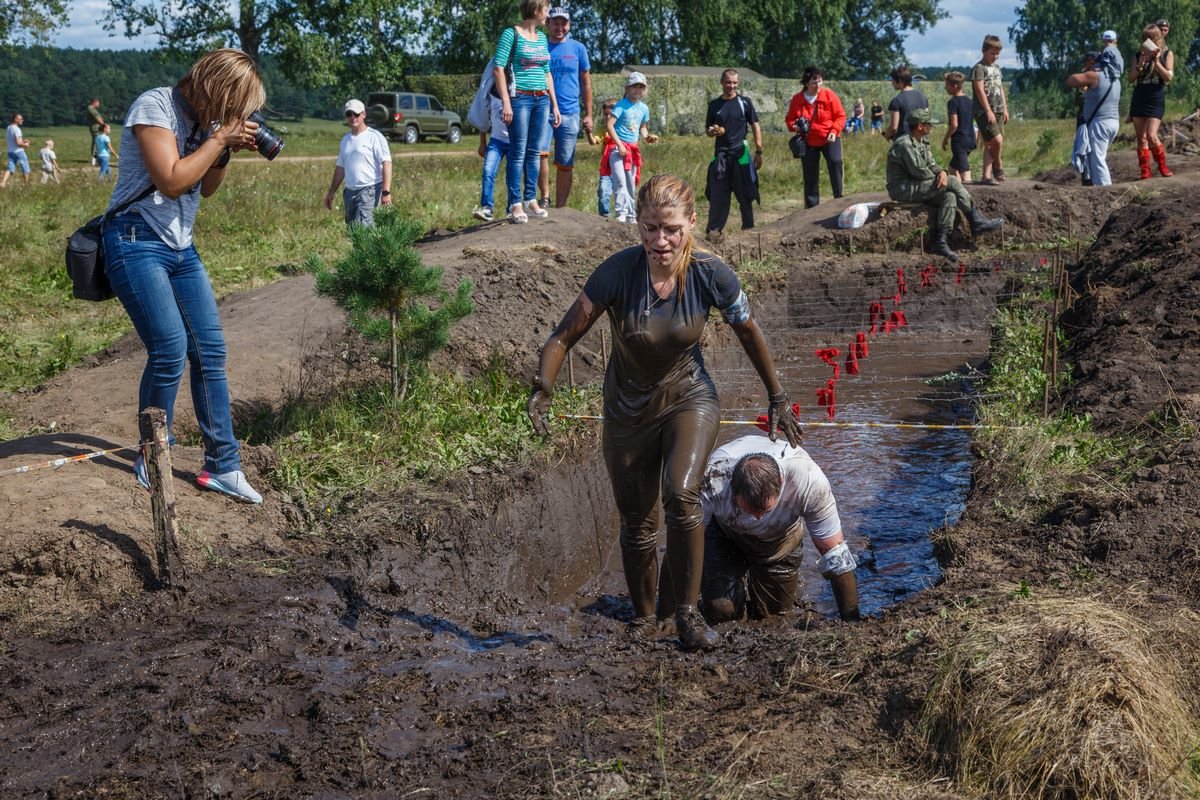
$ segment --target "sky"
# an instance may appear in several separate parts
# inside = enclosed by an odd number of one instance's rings
[[[978,61],[983,36],[995,33],[1008,45],[1008,28],[1015,20],[1015,0],[995,4],[978,0],[942,0],[942,7],[950,15],[922,35],[911,35],[906,42],[906,49],[912,63],[928,67],[948,64],[969,65]],[[108,5],[107,0],[71,0],[69,25],[54,38],[54,44],[62,47],[112,49],[148,49],[156,46],[155,38],[147,36],[132,40],[122,37],[110,37],[101,27],[100,20]],[[1019,63],[1011,46],[1006,46],[998,63],[1003,67],[1015,67]]]

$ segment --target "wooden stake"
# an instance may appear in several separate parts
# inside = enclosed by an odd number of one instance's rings
[[[761,262],[763,255],[762,234],[758,233],[758,258]]]
[[[743,245],[739,240],[738,247],[738,266],[741,266],[744,262],[743,249]]]
[[[141,441],[145,443],[145,465],[151,488],[151,500],[155,538],[155,547],[160,583],[168,588],[177,586],[176,580],[186,578],[186,572],[178,546],[178,526],[172,480],[172,470],[165,410],[157,408],[148,408],[139,415],[139,430]]]
[[[602,373],[606,373],[608,358],[608,352],[607,335],[606,330],[602,329],[601,332],[601,351],[602,355],[601,370]]]
[[[573,354],[573,350],[568,350],[567,355],[568,376],[570,388],[574,389],[576,385],[575,380]]]
[[[1052,323],[1050,317],[1046,317],[1044,329],[1042,369],[1044,378],[1043,385],[1043,417],[1048,417],[1049,413],[1049,391],[1050,387],[1049,376],[1049,349]]]

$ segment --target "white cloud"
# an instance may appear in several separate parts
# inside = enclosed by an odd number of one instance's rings
[[[143,35],[132,39],[126,38],[120,30],[111,35],[103,29],[101,21],[110,4],[106,0],[74,0],[69,5],[68,24],[53,37],[52,43],[57,46],[84,49],[122,50],[127,49],[154,49],[157,45],[156,37]]]
[[[979,60],[982,41],[985,35],[992,34],[999,36],[1005,45],[998,62],[1001,67],[1018,67],[1019,62],[1009,40],[1008,29],[1016,20],[1016,9],[1001,3],[983,3],[976,0],[945,0],[941,6],[950,15],[922,34],[913,34],[906,38],[905,49],[912,64],[923,66],[937,66],[946,64],[969,65]]]

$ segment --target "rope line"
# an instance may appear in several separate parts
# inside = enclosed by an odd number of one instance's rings
[[[878,428],[940,430],[967,430],[1014,429],[1010,426],[994,426],[978,424],[953,424],[867,421],[863,422],[810,422],[801,420],[800,425],[804,427],[839,428]],[[604,421],[601,415],[585,415],[555,414],[555,418],[588,421]],[[719,420],[720,425],[758,425],[758,420]]]
[[[26,465],[0,470],[0,477],[22,474],[45,468],[54,468],[63,466],[67,464],[81,462],[89,460],[112,453],[139,449],[144,443],[139,443],[134,445],[124,446],[86,453],[74,456],[60,458],[36,464]]]

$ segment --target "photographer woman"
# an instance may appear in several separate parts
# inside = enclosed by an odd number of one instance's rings
[[[1164,147],[1157,134],[1165,111],[1165,86],[1173,79],[1174,55],[1165,45],[1164,33],[1157,24],[1146,25],[1142,33],[1143,42],[1137,53],[1130,70],[1129,78],[1134,87],[1130,108],[1130,112],[1137,140],[1137,152],[1141,179],[1149,179],[1151,175],[1151,157],[1155,160],[1162,177],[1170,177],[1174,173],[1167,167]]]
[[[187,360],[189,364],[192,399],[204,446],[204,467],[196,479],[199,486],[254,504],[262,501],[241,470],[238,441],[234,435],[225,368],[226,347],[211,284],[191,238],[200,199],[214,194],[223,182],[231,152],[253,146],[257,125],[246,118],[266,102],[258,70],[248,55],[237,49],[221,49],[202,56],[176,86],[155,88],[142,93],[127,111],[122,137],[122,168],[109,205],[110,210],[132,200],[127,209],[106,221],[102,230],[107,276],[148,352],[139,390],[138,411],[151,407],[165,408],[169,427],[173,420],[173,405]],[[134,462],[137,482],[149,488],[142,456]]]
[[[808,66],[802,75],[803,90],[792,97],[785,120],[788,130],[799,133],[807,127],[807,149],[802,160],[806,209],[819,205],[819,167],[822,154],[826,162],[834,198],[840,198],[843,193],[843,165],[840,135],[845,126],[846,116],[843,106],[835,93],[823,86],[823,72],[815,66]]]
[[[536,431],[548,434],[547,416],[556,378],[566,354],[606,311],[611,325],[614,348],[604,381],[603,451],[621,521],[620,539],[624,569],[635,616],[630,629],[635,636],[652,636],[659,619],[672,614],[684,649],[712,648],[718,639],[697,610],[704,550],[700,484],[717,434],[720,410],[714,385],[705,369],[699,346],[710,310],[717,309],[734,332],[768,392],[771,441],[778,427],[792,445],[798,445],[801,433],[775,369],[764,338],[733,270],[717,257],[694,247],[692,234],[696,221],[693,191],[680,177],[659,173],[644,184],[638,194],[637,223],[642,244],[619,251],[599,265],[586,282],[580,295],[544,344],[527,411]],[[667,527],[667,556],[659,581],[656,545],[660,489]]]

